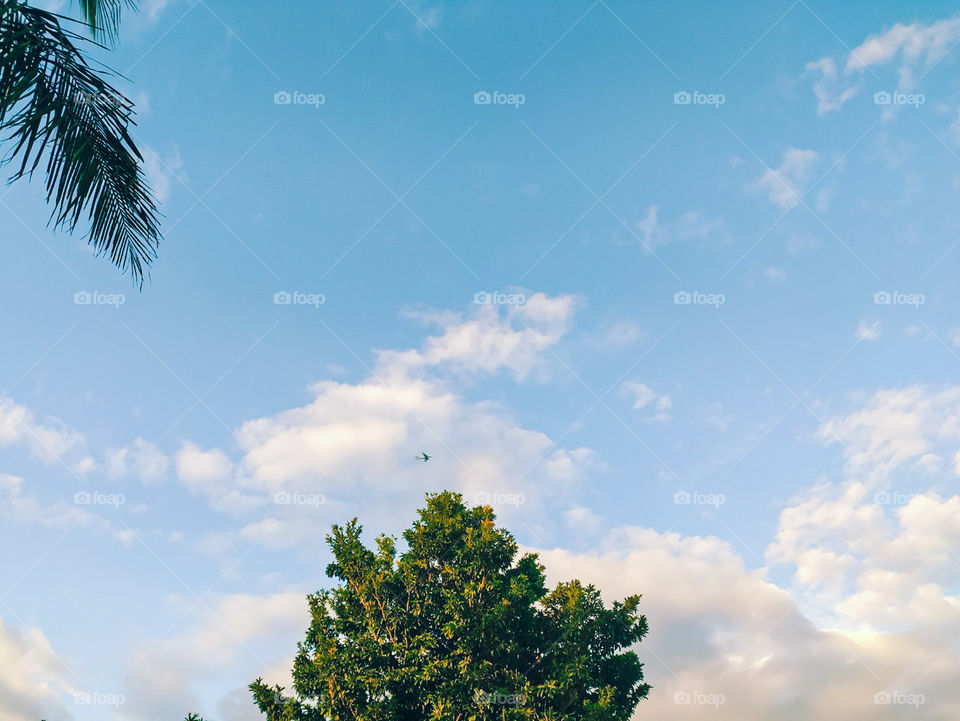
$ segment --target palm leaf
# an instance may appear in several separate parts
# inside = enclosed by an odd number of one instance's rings
[[[32,175],[45,159],[47,201],[52,204],[51,224],[73,231],[85,215],[90,223],[88,241],[98,255],[107,255],[141,287],[160,240],[157,207],[140,166],[143,160],[129,131],[133,121],[133,104],[107,81],[108,71],[93,68],[76,45],[86,40],[61,26],[62,17],[15,0],[0,0],[0,134],[0,141],[11,141],[12,149],[0,162],[17,166],[9,182]],[[105,2],[107,17],[112,3]]]

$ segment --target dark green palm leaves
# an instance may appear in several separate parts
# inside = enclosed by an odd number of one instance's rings
[[[62,26],[70,19],[28,5],[20,0],[0,0],[0,140],[11,145],[3,160],[16,168],[10,182],[33,174],[42,164],[48,201],[52,206],[51,223],[72,232],[84,217],[90,222],[88,240],[98,254],[107,255],[121,271],[129,271],[135,283],[141,286],[159,243],[158,215],[155,202],[140,166],[142,158],[129,132],[133,114],[133,104],[107,81],[108,73],[92,67],[77,45],[88,40]],[[95,37],[113,37],[119,20],[120,0],[80,0],[80,8]]]

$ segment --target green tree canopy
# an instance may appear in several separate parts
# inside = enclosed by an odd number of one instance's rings
[[[532,553],[518,556],[518,545],[510,533],[496,525],[491,507],[467,507],[458,493],[430,494],[414,525],[403,534],[406,549],[398,555],[396,539],[381,534],[373,549],[363,545],[358,520],[333,528],[327,540],[335,557],[326,572],[337,584],[308,597],[312,620],[294,662],[292,694],[259,679],[250,685],[256,704],[270,721],[370,720],[395,721],[511,719],[607,721],[628,719],[651,687],[643,682],[642,665],[632,648],[647,632],[646,618],[638,613],[639,594],[606,608],[597,589],[574,579],[547,592],[543,567]]]

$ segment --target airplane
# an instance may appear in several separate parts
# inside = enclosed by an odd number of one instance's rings
[[[429,455],[422,451],[421,455],[416,456],[416,459],[419,460],[426,462],[432,458],[433,457]]]

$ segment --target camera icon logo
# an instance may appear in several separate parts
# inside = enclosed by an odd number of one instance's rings
[[[891,104],[892,100],[891,92],[884,91],[880,91],[874,94],[874,103],[878,105],[887,105]]]
[[[691,303],[692,295],[687,291],[680,291],[674,294],[673,299],[674,304],[681,305],[686,305]]]
[[[279,91],[274,94],[273,98],[274,104],[279,105],[287,105],[291,104],[292,100],[292,96],[290,92],[286,91]]]
[[[674,494],[673,499],[674,503],[680,505],[689,505],[691,502],[691,494],[686,491],[679,491]]]
[[[691,103],[692,97],[690,92],[686,91],[679,91],[673,94],[673,100],[674,104],[679,105],[687,105]]]
[[[278,505],[287,505],[291,504],[292,500],[291,494],[287,491],[281,491],[274,494],[274,503]]]
[[[92,499],[90,493],[85,491],[79,491],[74,494],[73,498],[74,504],[79,505],[89,505]]]
[[[874,694],[874,703],[878,705],[888,705],[892,703],[892,695],[887,691],[881,691]]]
[[[479,91],[474,93],[473,100],[475,105],[487,105],[491,104],[492,100],[491,94],[486,91]]]
[[[87,291],[80,291],[74,294],[73,299],[74,304],[81,305],[86,305],[91,304],[92,300],[92,295]]]
[[[879,291],[874,294],[873,299],[874,303],[878,305],[887,305],[891,304],[892,298],[891,294],[887,291]]]
[[[485,291],[481,291],[474,294],[474,303],[476,304],[489,305],[492,301],[492,297],[491,293]]]
[[[281,305],[286,305],[291,304],[292,300],[292,294],[286,291],[279,291],[274,294],[273,299],[274,304]]]
[[[678,705],[689,705],[691,702],[690,694],[685,691],[679,691],[674,694],[674,703]]]

